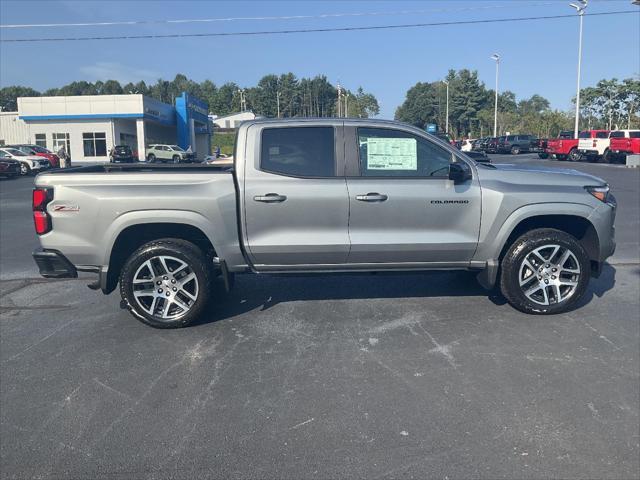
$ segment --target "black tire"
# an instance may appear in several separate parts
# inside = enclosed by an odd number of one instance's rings
[[[173,155],[172,160],[173,163],[176,164],[180,162],[180,156],[178,155]]]
[[[501,292],[510,304],[519,311],[530,314],[554,314],[564,312],[572,309],[584,294],[590,279],[590,263],[588,255],[576,238],[563,231],[547,228],[532,230],[522,235],[510,246],[501,263],[501,273],[499,283]],[[552,285],[544,286],[552,291],[545,291],[545,297],[548,297],[548,306],[533,301],[527,296],[520,285],[520,269],[528,255],[537,249],[546,245],[557,245],[563,248],[570,250],[580,267],[580,272],[577,276],[575,288],[567,298],[557,303],[552,303],[550,294],[554,291]],[[525,288],[537,282],[534,277],[532,284],[524,284]],[[542,280],[542,273],[538,278]],[[539,272],[534,272],[535,277]],[[553,262],[549,262],[551,267]]]
[[[125,306],[139,321],[156,328],[178,328],[187,326],[199,317],[210,300],[212,273],[211,269],[207,268],[208,262],[203,252],[196,246],[190,242],[184,240],[171,238],[166,238],[153,241],[141,246],[128,258],[123,267],[120,276],[120,293]],[[193,289],[195,300],[190,300],[184,294],[179,298],[180,292],[174,294],[182,303],[189,303],[189,309],[182,313],[178,312],[174,314],[174,318],[164,319],[160,315],[150,313],[144,309],[134,295],[134,277],[147,261],[161,256],[171,257],[187,264],[186,270],[195,275],[197,290]],[[181,308],[178,304],[163,298],[162,303],[156,299],[154,293],[148,309],[155,312],[166,305],[167,314]],[[170,265],[166,281],[167,282],[157,286],[152,279],[148,284],[143,284],[147,289],[156,291],[156,286],[160,292],[164,287],[170,295],[169,289],[174,284]],[[163,265],[154,260],[154,268],[164,269]],[[151,272],[152,275],[158,275],[165,279],[164,273]],[[149,285],[154,288],[148,289]]]
[[[155,162],[156,158],[154,154],[149,154],[147,157],[148,162],[153,163]]]
[[[27,176],[31,174],[31,169],[28,164],[24,163],[25,162],[20,162],[20,175],[25,176]]]
[[[520,148],[518,146],[514,146],[513,148],[512,146],[510,153],[513,155],[518,155],[520,152]]]
[[[558,161],[566,161],[567,159],[567,155],[557,154],[555,156]]]
[[[539,158],[544,159],[545,159],[549,158],[549,154],[544,152],[539,152],[541,153],[538,153]]]
[[[609,163],[607,164],[615,163],[615,156],[611,151],[611,150],[607,148],[601,157],[599,157],[599,161],[602,163]]]
[[[572,148],[569,153],[567,157],[568,160],[572,162],[576,162],[581,160],[582,156],[578,151],[577,148]]]

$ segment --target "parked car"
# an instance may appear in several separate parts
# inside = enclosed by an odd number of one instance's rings
[[[500,142],[504,140],[505,136],[501,136],[499,137],[492,137],[487,144],[487,146],[485,152],[488,153],[498,153],[498,147]]]
[[[553,314],[577,307],[592,275],[598,275],[605,260],[613,254],[616,202],[604,180],[581,172],[514,165],[473,163],[467,156],[416,127],[386,120],[342,119],[257,119],[244,122],[238,127],[233,172],[200,165],[117,165],[84,167],[37,176],[33,193],[33,221],[42,247],[33,254],[43,277],[76,278],[78,270],[98,274],[92,288],[111,293],[118,285],[124,307],[143,323],[162,328],[182,327],[196,320],[217,297],[212,296],[211,281],[218,274],[230,289],[235,273],[318,273],[439,269],[476,269],[479,282],[490,290],[496,283],[510,304],[525,313]]]
[[[460,149],[464,152],[468,152],[472,150],[472,146],[475,141],[475,139],[466,139],[461,141],[461,145]]]
[[[580,138],[594,138],[598,132],[603,132],[603,130],[588,130],[579,132],[578,138],[574,138],[574,131],[560,131],[557,138],[548,140],[546,152],[550,155],[554,155],[556,159],[562,161],[566,160],[573,161],[578,161],[581,159],[581,155],[578,150],[578,143]]]
[[[147,160],[152,163],[157,162],[168,163],[191,163],[195,160],[193,153],[186,151],[177,145],[167,145],[155,144],[149,146],[147,150]]]
[[[113,148],[110,152],[110,163],[132,163],[136,161],[133,153],[131,148],[127,145],[118,145]]]
[[[0,176],[2,177],[13,178],[18,176],[21,174],[20,169],[20,162],[17,161],[10,158],[10,156],[0,150]]]
[[[486,146],[491,137],[483,137],[473,142],[472,149],[472,150],[477,151],[483,152],[486,148]]]
[[[579,136],[578,151],[582,157],[592,162],[601,160],[608,149],[610,144],[610,131],[606,130],[597,130],[593,136],[582,131]]]
[[[519,134],[521,135],[509,135],[501,137],[497,147],[497,153],[510,153],[514,155],[529,152],[531,148],[531,143],[534,138],[536,138],[531,135]]]
[[[605,153],[605,160],[607,163],[611,163],[615,161],[625,161],[625,156],[633,154],[640,155],[640,130],[619,130],[611,132],[609,151]]]
[[[10,148],[14,148],[19,150],[28,155],[34,155],[43,157],[47,159],[52,168],[60,168],[60,161],[58,155],[45,148],[38,145],[30,144],[20,144],[18,145],[10,145],[6,147]]]
[[[548,139],[544,138],[537,138],[532,141],[532,146],[531,151],[537,153],[539,158],[544,159],[548,158],[549,154],[547,151]]]
[[[482,163],[491,163],[491,161],[487,154],[483,152],[477,151],[475,151],[471,150],[473,151],[468,151],[464,152],[467,156],[473,159],[474,161]]]
[[[50,165],[49,161],[40,156],[34,155],[28,155],[17,149],[8,147],[0,148],[0,152],[4,154],[5,158],[7,158],[18,161],[20,164],[20,173],[23,175],[27,175],[31,173],[37,173],[49,169]]]

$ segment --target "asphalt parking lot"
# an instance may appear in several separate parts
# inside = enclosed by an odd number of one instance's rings
[[[637,478],[640,474],[640,170],[620,166],[539,160],[534,155],[494,156],[494,160],[580,169],[608,180],[620,204],[616,222],[618,248],[599,279],[593,279],[579,310],[555,316],[539,317],[522,314],[478,286],[473,275],[465,272],[291,277],[240,276],[230,295],[217,285],[218,300],[200,324],[182,330],[162,331],[143,326],[120,308],[118,295],[105,296],[86,288],[87,279],[49,282],[39,278],[30,253],[37,245],[30,214],[30,193],[33,179],[0,180],[0,475],[4,478],[325,478],[348,477],[385,478]]]

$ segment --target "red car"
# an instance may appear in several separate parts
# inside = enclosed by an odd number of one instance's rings
[[[44,157],[48,160],[52,168],[59,168],[60,164],[59,157],[47,149],[38,145],[28,144],[22,144],[18,145],[11,145],[6,148],[14,148],[19,150],[28,155],[35,155]]]

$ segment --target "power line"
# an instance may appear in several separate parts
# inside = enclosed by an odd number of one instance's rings
[[[128,26],[158,24],[212,23],[217,22],[250,21],[279,20],[322,19],[329,18],[352,17],[381,16],[410,15],[429,13],[446,13],[520,7],[528,7],[549,6],[554,4],[552,1],[543,3],[512,3],[508,5],[487,5],[471,7],[447,8],[420,10],[405,10],[385,12],[328,13],[330,14],[304,15],[270,16],[191,19],[138,20],[103,22],[69,23],[23,24],[2,24],[0,28],[10,29],[62,27],[109,26]]]
[[[315,33],[395,29],[429,27],[438,26],[461,25],[531,21],[570,18],[575,18],[573,14],[562,15],[492,19],[423,23],[352,27],[340,27],[305,29],[275,30],[236,32],[216,32],[212,33],[172,34],[125,35],[111,36],[77,37],[37,38],[15,39],[0,39],[0,43],[54,42],[66,41],[111,40],[153,39],[168,38],[187,38],[210,37],[245,36],[273,35],[284,34]],[[600,16],[639,13],[637,10],[618,11],[584,14],[586,16]]]

